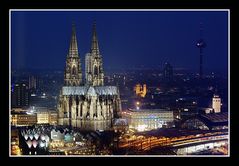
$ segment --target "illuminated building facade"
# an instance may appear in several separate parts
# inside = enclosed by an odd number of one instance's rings
[[[85,71],[86,81],[86,85],[95,86],[103,86],[104,84],[104,77],[102,60],[102,56],[100,55],[98,41],[96,31],[96,24],[94,23],[93,27],[93,31],[92,40],[91,49],[90,53],[87,53],[85,59]]]
[[[21,155],[21,149],[19,147],[19,133],[18,129],[14,128],[12,128],[11,131],[11,155],[19,155],[17,156]]]
[[[122,112],[122,117],[128,120],[129,128],[133,128],[139,131],[150,130],[165,127],[172,125],[174,118],[173,111],[171,111],[163,109],[143,109],[137,110],[133,109],[128,111]]]
[[[51,111],[53,112],[49,111],[41,111],[36,113],[37,117],[37,124],[45,124],[56,125],[57,123],[58,118],[57,117],[57,112],[53,111],[55,112]]]
[[[35,108],[25,109],[13,109],[11,115],[11,124],[14,126],[29,126],[39,124],[45,124],[56,125],[58,120],[58,114],[55,110],[46,108],[44,107],[33,107]]]
[[[121,110],[121,104],[119,92],[118,87],[114,86],[104,86],[104,76],[102,64],[102,56],[100,55],[97,36],[96,35],[96,26],[94,23],[93,28],[93,33],[91,49],[90,53],[86,54],[86,63],[85,84],[83,84],[78,49],[76,38],[76,34],[74,26],[73,27],[69,54],[67,55],[65,75],[65,82],[60,92],[58,104],[58,116],[59,114],[58,123],[60,125],[65,125],[90,130],[104,129],[105,130],[111,128],[113,118],[117,117],[118,112]]]
[[[41,112],[37,114],[37,123],[40,124],[45,124],[49,122],[49,113],[47,112]]]
[[[221,99],[218,95],[214,95],[213,99],[212,100],[212,108],[213,108],[215,113],[220,113],[221,111]]]
[[[49,115],[49,124],[52,125],[57,125],[58,121],[58,113],[56,112],[51,112]]]
[[[72,36],[70,44],[69,52],[67,55],[65,71],[64,80],[64,84],[67,86],[78,86],[82,84],[82,74],[80,61],[77,44],[76,33],[75,27],[73,24],[72,29]]]
[[[47,150],[50,144],[50,136],[49,138],[48,133],[49,131],[45,128],[41,126],[34,126],[34,128],[26,128],[21,130],[19,135],[20,135],[22,141],[24,141],[27,146],[23,146],[21,145],[23,155],[31,155],[46,154],[46,150]]]
[[[135,85],[134,90],[136,95],[144,98],[146,96],[147,90],[146,84],[143,84],[143,86],[139,85],[141,84],[136,84],[136,87]]]
[[[37,116],[33,114],[32,115],[28,114],[12,114],[11,117],[11,125],[14,126],[31,126],[37,124]]]

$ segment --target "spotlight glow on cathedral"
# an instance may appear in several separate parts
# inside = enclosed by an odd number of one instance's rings
[[[93,27],[93,31],[91,48],[90,53],[87,53],[85,59],[86,65],[85,76],[86,80],[84,82],[82,79],[82,75],[81,64],[79,55],[78,50],[76,34],[75,26],[73,23],[72,30],[72,34],[69,51],[66,61],[66,65],[64,77],[64,85],[60,92],[58,106],[58,111],[59,115],[58,122],[59,125],[64,125],[90,130],[106,130],[111,128],[112,124],[112,120],[118,116],[119,111],[121,111],[121,104],[119,92],[118,87],[114,86],[104,86],[104,76],[102,60],[102,55],[100,55],[99,47],[98,42],[96,31],[96,24],[94,23]]]

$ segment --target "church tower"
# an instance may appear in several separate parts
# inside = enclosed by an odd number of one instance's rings
[[[64,77],[64,86],[78,86],[82,85],[82,74],[80,60],[79,56],[77,43],[76,32],[75,26],[73,23],[72,28],[72,33],[70,45],[69,50],[66,61],[66,65]]]
[[[82,79],[82,73],[80,60],[78,50],[76,35],[75,24],[72,25],[72,34],[71,38],[69,51],[67,55],[66,61],[66,65],[64,79],[64,84],[60,91],[58,103],[57,107],[58,113],[58,125],[64,125],[79,128],[86,130],[111,130],[113,120],[118,117],[121,110],[121,106],[120,95],[119,90],[117,86],[104,86],[104,76],[102,64],[102,56],[100,55],[98,41],[96,31],[96,25],[94,22],[93,28],[93,32],[90,52],[86,56],[86,70],[85,72],[86,80],[83,84]]]
[[[90,53],[87,53],[85,59],[85,67],[86,85],[95,86],[103,86],[104,84],[104,77],[102,60],[102,56],[100,55],[98,41],[96,31],[96,23],[94,23],[93,26],[93,31],[92,38],[91,49]]]
[[[215,113],[220,113],[221,111],[221,97],[220,99],[219,95],[214,95],[212,101],[212,108],[213,108]]]

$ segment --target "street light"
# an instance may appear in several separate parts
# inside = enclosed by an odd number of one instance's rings
[[[140,107],[140,102],[138,100],[136,103],[136,109],[139,110],[140,109],[139,105]]]

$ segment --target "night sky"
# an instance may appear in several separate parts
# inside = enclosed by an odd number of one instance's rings
[[[129,68],[143,65],[146,67],[161,67],[167,60],[174,68],[183,68],[197,70],[199,65],[199,50],[196,46],[196,42],[200,37],[199,26],[202,21],[204,29],[203,36],[208,46],[204,50],[204,68],[207,70],[216,70],[227,71],[228,57],[228,17],[226,11],[218,11],[204,12],[197,11],[191,12],[153,11],[147,12],[137,11],[103,11],[76,11],[66,12],[60,11],[49,12],[34,11],[30,12],[16,11],[11,14],[11,40],[12,44],[11,51],[12,69],[64,69],[66,57],[70,43],[72,22],[75,21],[79,52],[83,70],[85,53],[89,52],[91,46],[92,26],[94,20],[96,20],[98,38],[99,40],[100,51],[103,57],[103,67],[106,69],[116,69]]]

